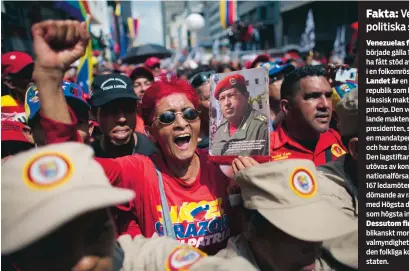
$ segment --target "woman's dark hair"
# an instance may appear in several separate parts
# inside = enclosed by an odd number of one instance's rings
[[[176,75],[177,73],[177,77],[179,78],[184,75],[188,75],[188,71],[184,69],[178,69]]]
[[[226,68],[230,69],[232,71],[234,70],[230,65],[226,64],[222,64],[220,65],[219,66],[217,72],[219,73],[223,73]]]

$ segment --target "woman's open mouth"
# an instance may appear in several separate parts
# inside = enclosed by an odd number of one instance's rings
[[[191,135],[189,134],[182,134],[175,137],[174,141],[177,147],[181,150],[187,150],[191,139]]]

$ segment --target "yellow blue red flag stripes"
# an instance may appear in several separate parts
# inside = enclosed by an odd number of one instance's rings
[[[83,90],[85,94],[89,95],[89,89],[93,79],[93,75],[92,54],[92,43],[91,39],[90,39],[87,46],[86,51],[83,57],[80,59],[78,68],[77,77],[77,83]],[[90,19],[91,19],[90,15],[87,15],[86,22],[87,28],[89,32],[90,30]]]
[[[127,22],[128,24],[129,34],[130,34],[132,38],[136,38],[138,33],[139,21],[139,19],[128,18]]]
[[[236,21],[237,21],[237,1],[235,0],[220,0],[220,5],[219,9],[220,15],[220,22],[223,28],[224,29],[225,29],[231,25]]]
[[[64,1],[53,1],[55,2],[54,6],[59,9],[61,9],[68,13],[70,16],[80,21],[85,21],[86,19],[87,14],[90,14],[90,11],[87,0],[66,0]]]

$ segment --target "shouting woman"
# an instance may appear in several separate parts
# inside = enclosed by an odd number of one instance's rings
[[[155,235],[167,235],[192,246],[198,247],[211,254],[225,247],[227,240],[233,233],[231,228],[232,210],[228,194],[232,187],[231,181],[224,176],[219,167],[208,162],[207,153],[197,149],[197,140],[200,132],[199,101],[196,91],[183,81],[161,81],[153,84],[142,100],[142,114],[150,138],[158,147],[158,153],[148,157],[135,154],[114,159],[96,158],[114,186],[135,190],[136,196],[125,208],[134,215],[142,234],[147,237]],[[67,105],[60,89],[64,70],[73,62],[83,55],[89,36],[84,24],[72,21],[46,21],[33,26],[34,48],[36,55],[36,61],[34,75],[38,87],[41,104],[41,122],[48,144],[67,141],[79,141],[75,131],[76,118]],[[235,161],[233,167],[238,170],[256,163],[247,157]],[[125,233],[132,233],[133,222],[124,226],[122,221],[116,221]],[[133,86],[123,85],[124,89]],[[123,84],[119,79],[116,84]],[[107,92],[112,90],[108,87]]]

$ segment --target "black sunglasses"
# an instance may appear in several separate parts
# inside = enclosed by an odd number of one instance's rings
[[[202,72],[195,75],[190,81],[191,86],[194,88],[200,87],[202,85],[210,79],[211,75],[215,73],[214,71],[210,71],[206,72]]]
[[[166,111],[164,112],[154,119],[154,121],[158,120],[163,124],[172,124],[176,119],[176,115],[178,114],[182,114],[183,118],[187,121],[194,121],[199,117],[200,113],[200,112],[193,108],[187,108],[180,112]]]

